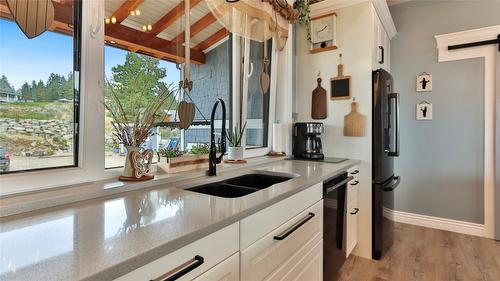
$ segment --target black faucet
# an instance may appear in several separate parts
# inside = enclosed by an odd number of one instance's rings
[[[211,117],[210,130],[211,136],[209,156],[209,165],[208,176],[216,176],[216,164],[221,163],[223,157],[226,151],[226,131],[225,127],[226,117],[226,109],[224,101],[222,99],[218,99],[214,105],[212,110]],[[215,141],[215,130],[214,126],[215,112],[220,102],[222,109],[222,124],[221,139],[219,139],[219,145],[221,152],[220,156],[217,157],[217,149]]]

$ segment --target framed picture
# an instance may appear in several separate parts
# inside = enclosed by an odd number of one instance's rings
[[[432,91],[432,75],[428,74],[425,72],[424,72],[416,77],[416,91],[419,92],[428,92]]]
[[[432,104],[426,101],[422,101],[422,102],[417,104],[416,107],[416,120],[423,121],[428,120],[432,120]]]

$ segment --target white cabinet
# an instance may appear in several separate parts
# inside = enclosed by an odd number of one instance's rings
[[[215,266],[227,258],[238,252],[239,232],[239,223],[235,223],[215,232],[164,256],[133,271],[115,280],[118,281],[158,280],[163,280],[184,270],[188,271],[177,280],[191,280],[211,268]]]
[[[238,252],[217,265],[201,275],[194,279],[194,281],[232,281],[239,280],[239,273],[240,275],[239,267],[240,257]]]
[[[372,67],[374,70],[382,68],[390,72],[390,40],[377,14],[374,11],[373,16],[373,34],[372,57]]]
[[[318,281],[322,280],[323,268],[323,214],[322,183],[319,183],[272,205],[235,223],[185,246],[135,270],[115,280],[116,281],[163,280],[177,274],[180,280],[212,281],[257,280],[299,280]]]
[[[317,203],[303,211],[279,227],[267,234],[259,240],[241,252],[241,281],[250,280],[254,281],[261,280],[281,280],[288,272],[288,270],[282,271],[283,267],[291,269],[302,262],[303,257],[313,249],[322,240],[323,228],[323,200],[317,201]],[[319,275],[322,268],[317,269]],[[270,279],[269,276],[275,276]]]
[[[347,188],[347,194],[346,215],[345,213],[346,221],[345,233],[346,241],[346,257],[348,257],[357,245],[358,239],[358,217],[360,210],[358,203],[358,188],[360,184],[359,175],[359,171],[358,167],[353,167],[348,170],[348,174],[354,178],[348,183]]]

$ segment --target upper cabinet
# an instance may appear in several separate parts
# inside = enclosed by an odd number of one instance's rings
[[[372,48],[373,52],[372,57],[372,69],[374,70],[382,68],[390,72],[390,40],[388,35],[384,27],[377,14],[375,12],[373,15],[373,39],[374,37]]]

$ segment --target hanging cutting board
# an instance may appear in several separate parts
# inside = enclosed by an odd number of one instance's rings
[[[326,91],[323,87],[322,89],[321,83],[322,79],[318,77],[317,82],[317,86],[312,92],[312,102],[311,115],[313,119],[326,119],[327,117],[327,96]]]
[[[51,0],[7,0],[7,5],[13,17],[17,24],[26,36],[30,39],[35,37],[41,34],[50,28],[54,18],[54,7]]]
[[[352,102],[351,107],[351,112],[344,117],[344,136],[361,137],[365,136],[366,132],[366,120],[367,120],[366,116],[358,112],[358,106],[357,102]]]
[[[333,100],[337,100],[350,99],[351,97],[351,76],[344,76],[343,72],[344,68],[343,64],[339,64],[337,67],[338,69],[338,73],[336,77],[331,78],[331,99]]]

